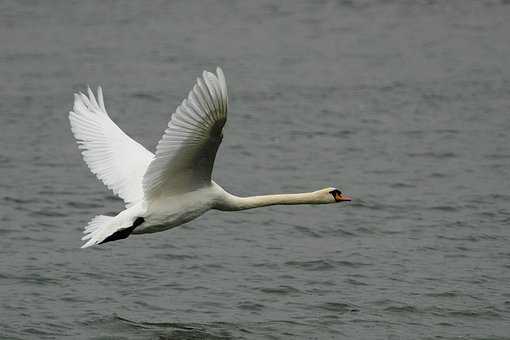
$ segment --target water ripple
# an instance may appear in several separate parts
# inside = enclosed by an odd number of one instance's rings
[[[327,260],[324,260],[320,259],[322,260],[300,261],[291,261],[285,262],[285,265],[312,271],[320,271],[331,270],[335,268],[334,264]]]
[[[270,287],[259,288],[260,291],[267,294],[284,295],[300,294],[301,292],[300,290],[294,287],[290,286],[280,286],[278,287]]]

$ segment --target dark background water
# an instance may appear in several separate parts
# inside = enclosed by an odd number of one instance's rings
[[[360,339],[509,339],[510,330],[510,136],[510,6],[508,1],[314,1],[213,2],[0,1],[0,338],[13,339],[71,338],[94,339],[352,338]],[[218,64],[225,68],[232,106],[214,174],[215,180],[230,191],[242,195],[313,190],[332,185],[355,196],[351,205],[275,207],[236,213],[210,212],[194,222],[168,232],[138,237],[80,251],[82,227],[96,214],[118,212],[122,206],[85,167],[71,134],[66,116],[72,105],[72,92],[103,84],[107,109],[122,129],[153,150],[171,114],[203,69],[213,70]]]

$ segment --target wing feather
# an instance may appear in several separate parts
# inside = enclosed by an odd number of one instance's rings
[[[104,184],[129,205],[140,201],[143,197],[142,179],[145,172],[154,155],[124,133],[110,118],[105,108],[102,90],[99,86],[96,99],[91,89],[87,89],[88,96],[82,93],[75,94],[73,110],[69,114],[72,131],[82,152],[83,157],[89,168]]]
[[[171,195],[191,191],[204,186],[210,184],[212,171],[216,153],[222,139],[222,130],[227,118],[228,99],[225,78],[221,69],[217,68],[217,75],[204,71],[202,78],[198,78],[187,98],[183,100],[172,116],[167,128],[156,149],[156,154],[143,178],[143,187],[146,199],[151,199],[163,195]]]

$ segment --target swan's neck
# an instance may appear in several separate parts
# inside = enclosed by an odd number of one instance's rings
[[[266,195],[260,196],[240,197],[227,193],[224,200],[215,207],[219,210],[232,211],[249,209],[274,205],[287,205],[310,204],[320,204],[325,203],[318,196],[316,192],[308,192],[310,193],[287,194]]]

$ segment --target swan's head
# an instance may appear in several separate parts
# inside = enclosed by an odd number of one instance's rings
[[[351,201],[352,200],[351,196],[343,194],[339,189],[330,187],[332,188],[327,188],[323,189],[318,192],[321,197],[324,201],[326,203],[338,203],[342,202]]]

